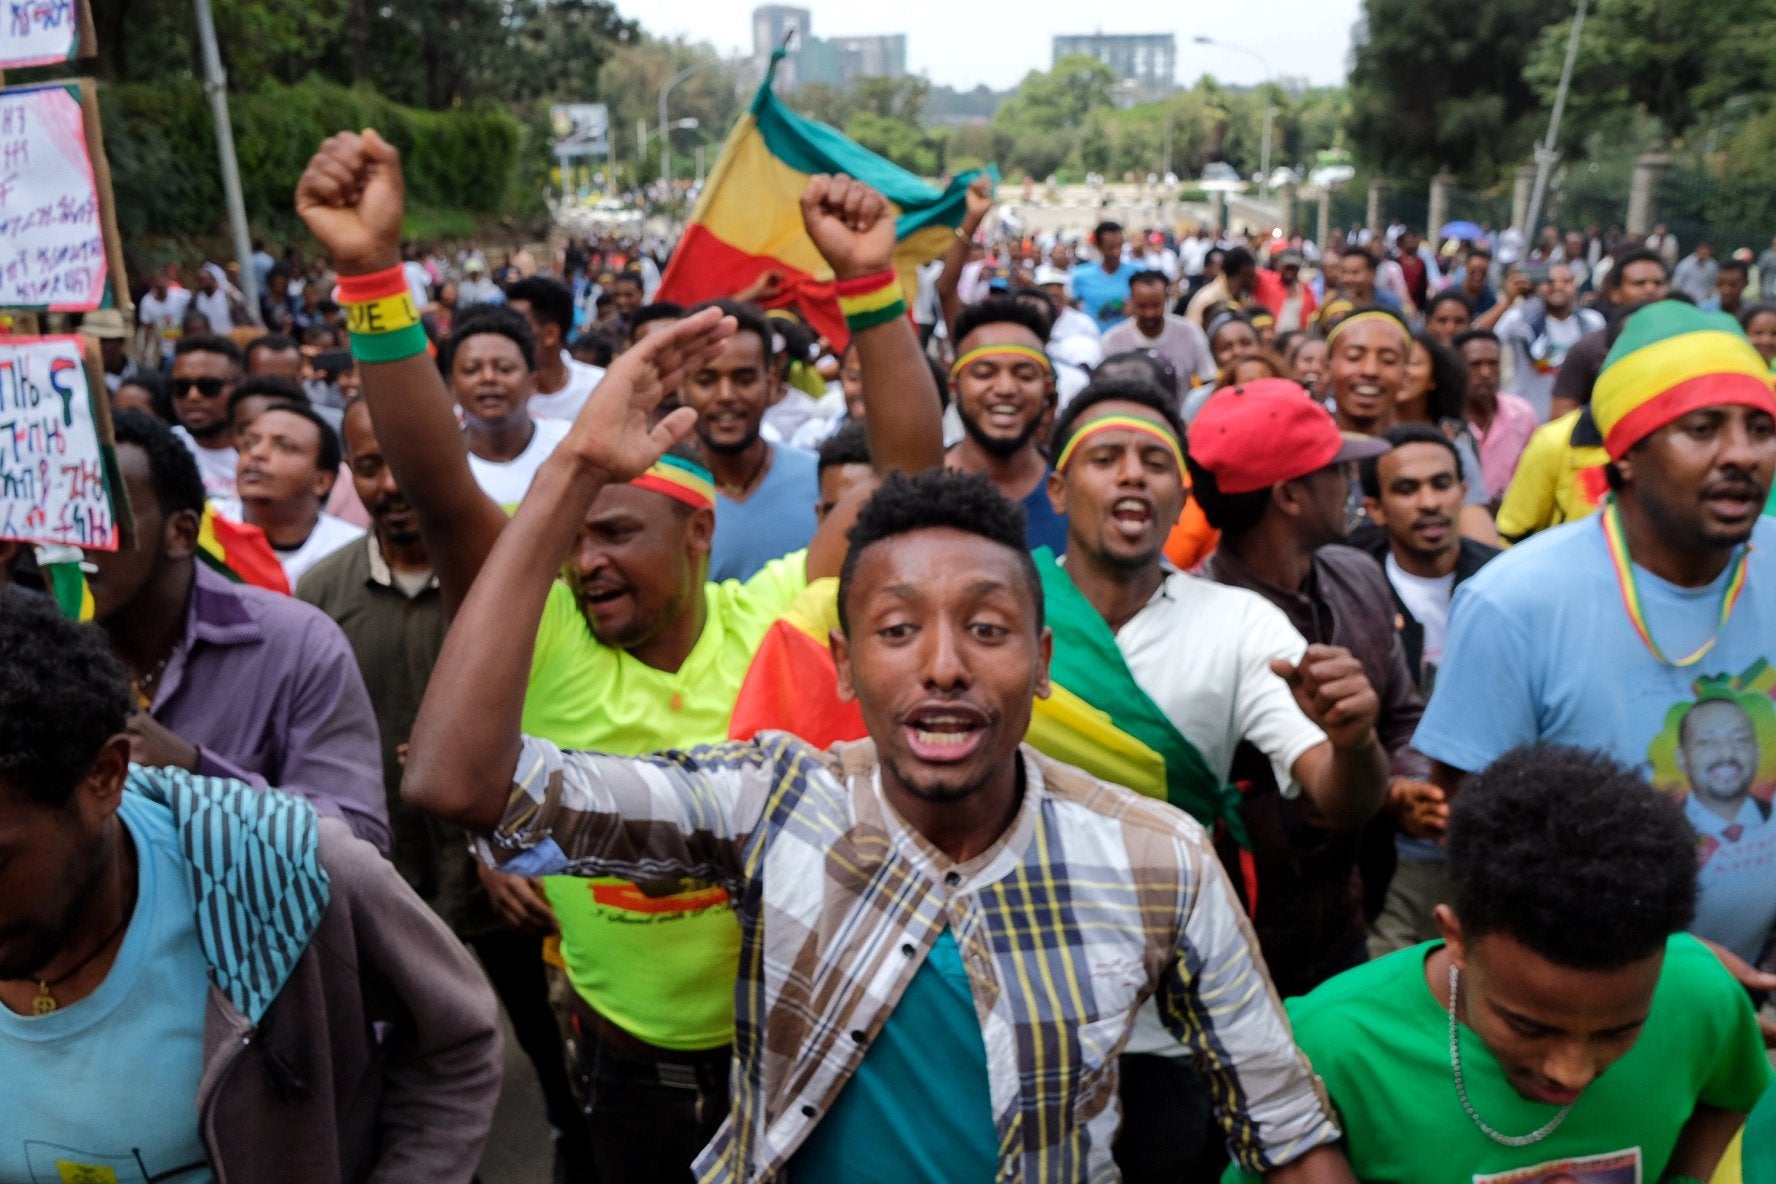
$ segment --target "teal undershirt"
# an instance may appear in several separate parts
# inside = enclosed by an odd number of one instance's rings
[[[998,1140],[992,1112],[985,1050],[965,968],[952,933],[946,927],[837,1100],[791,1159],[788,1179],[795,1184],[918,1184],[992,1180],[996,1177]]]

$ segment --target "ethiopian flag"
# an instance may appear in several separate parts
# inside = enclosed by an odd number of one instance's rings
[[[912,271],[947,251],[966,211],[965,190],[979,170],[962,173],[943,191],[855,143],[835,129],[794,113],[772,91],[775,70],[785,51],[778,50],[748,110],[730,133],[662,279],[656,298],[689,305],[741,291],[772,270],[784,276],[781,293],[765,302],[772,307],[798,307],[811,326],[835,344],[849,339],[833,288],[833,274],[804,230],[799,203],[811,175],[844,173],[879,190],[898,210],[896,265],[910,306],[916,291]]]
[[[1101,779],[1171,803],[1212,829],[1219,823],[1243,846],[1246,831],[1237,812],[1238,792],[1218,780],[1201,755],[1135,682],[1105,621],[1073,583],[1046,547],[1033,554],[1044,589],[1046,622],[1054,634],[1050,697],[1036,700],[1026,740],[1037,750]],[[837,579],[822,579],[810,585],[765,636],[748,671],[730,721],[729,737],[746,741],[762,730],[787,731],[819,747],[867,736],[857,704],[840,701],[828,637],[837,624]]]
[[[288,595],[292,592],[279,559],[259,527],[233,521],[217,513],[213,505],[206,503],[200,523],[197,554],[204,563],[233,582],[249,584]]]

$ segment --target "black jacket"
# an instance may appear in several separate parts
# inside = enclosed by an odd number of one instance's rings
[[[1424,630],[1422,625],[1410,612],[1390,580],[1388,584],[1394,603],[1398,628],[1409,666],[1418,685],[1429,698],[1429,689],[1424,687],[1423,654]],[[1454,586],[1458,587],[1488,562],[1503,552],[1499,549],[1463,537],[1455,570]],[[1350,544],[1368,552],[1384,568],[1389,549],[1388,537],[1382,529],[1372,524],[1366,524],[1350,536]]]

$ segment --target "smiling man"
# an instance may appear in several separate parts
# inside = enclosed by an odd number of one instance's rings
[[[1452,810],[1448,839],[1451,891],[1435,912],[1442,939],[1400,951],[1344,974],[1289,1006],[1296,1033],[1344,1119],[1346,1153],[1359,1180],[1436,1184],[1555,1179],[1708,1180],[1732,1136],[1772,1079],[1750,1003],[1706,948],[1682,933],[1696,902],[1693,837],[1677,805],[1628,769],[1597,753],[1546,745],[1513,751],[1470,780]]]
[[[169,383],[177,422],[173,430],[196,459],[207,496],[226,497],[233,494],[238,461],[229,414],[229,396],[245,374],[241,349],[226,337],[205,335],[181,338],[174,347]]]
[[[503,306],[483,306],[461,317],[440,349],[438,360],[461,414],[471,473],[483,491],[509,513],[523,498],[538,468],[567,432],[567,420],[534,417],[529,409],[537,378],[537,343],[528,321],[519,313]]]
[[[1439,680],[1414,743],[1442,765],[1439,778],[1452,789],[1461,771],[1481,768],[1512,747],[1542,739],[1599,749],[1683,787],[1670,756],[1676,712],[1695,702],[1698,689],[1753,679],[1771,657],[1776,628],[1776,525],[1760,517],[1776,462],[1776,404],[1768,369],[1732,318],[1666,300],[1634,312],[1611,350],[1590,406],[1610,460],[1605,472],[1614,495],[1598,515],[1542,532],[1487,566],[1456,595]],[[1752,962],[1761,956],[1776,920],[1776,895],[1768,880],[1776,838],[1761,831],[1734,839],[1745,848],[1734,859],[1712,858],[1704,866],[1694,931]],[[1748,981],[1767,990],[1776,978],[1741,968]]]
[[[1022,745],[1035,698],[1049,693],[1042,590],[1016,509],[980,477],[939,471],[889,480],[860,513],[839,583],[839,629],[832,638],[842,694],[857,699],[872,740],[821,752],[785,734],[638,758],[569,751],[521,733],[529,641],[574,518],[544,510],[554,495],[589,503],[607,483],[639,475],[691,421],[683,408],[650,429],[648,415],[676,372],[718,351],[735,324],[705,311],[623,355],[539,480],[543,500],[520,507],[455,622],[419,721],[405,792],[413,802],[485,833],[481,856],[509,872],[709,877],[742,902],[733,1107],[695,1166],[701,1180],[803,1179],[1072,1181],[1111,1176],[1117,1054],[1146,998],[1158,996],[1173,1033],[1214,1064],[1224,1119],[1242,1165],[1284,1179],[1341,1179],[1344,1166],[1321,1147],[1337,1137],[1259,969],[1229,887],[1198,827],[1181,814],[1049,760]]]

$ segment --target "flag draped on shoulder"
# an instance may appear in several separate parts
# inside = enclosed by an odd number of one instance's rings
[[[286,594],[292,592],[280,561],[259,527],[233,521],[217,513],[213,505],[206,502],[199,528],[197,557],[212,569],[234,582],[248,584]]]
[[[963,172],[942,190],[846,138],[841,132],[791,111],[773,91],[774,72],[784,52],[775,54],[749,109],[730,133],[662,279],[657,298],[689,305],[743,291],[771,271],[783,276],[780,292],[763,302],[770,307],[798,307],[813,328],[835,344],[849,338],[833,288],[833,274],[805,232],[799,201],[811,175],[844,173],[879,190],[898,211],[895,262],[910,307],[916,292],[912,271],[947,251],[966,212],[966,187],[980,172]]]

